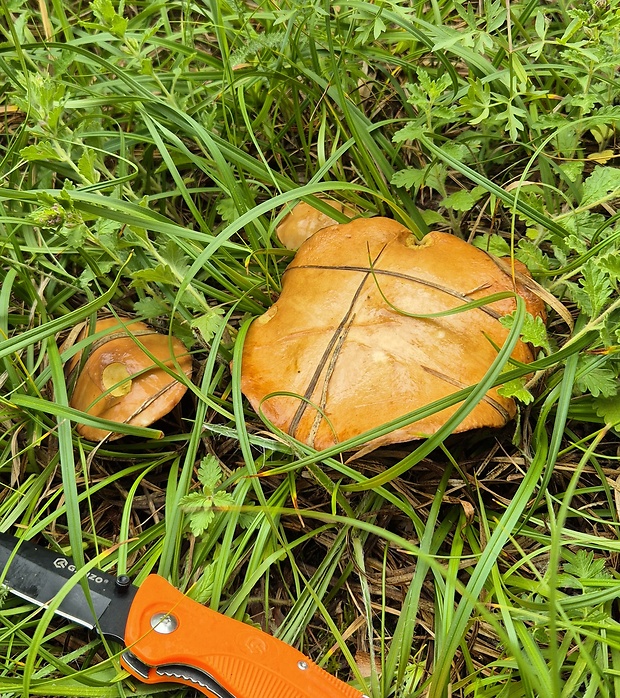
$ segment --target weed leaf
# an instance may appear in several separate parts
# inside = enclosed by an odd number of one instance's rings
[[[521,332],[521,339],[525,342],[544,349],[546,353],[551,353],[546,326],[540,317],[533,317],[530,313],[526,313]],[[499,319],[500,323],[505,327],[509,329],[513,327],[515,316],[514,312]]]
[[[598,415],[603,418],[606,424],[618,428],[620,425],[620,395],[617,394],[611,397],[604,397],[595,399],[594,404],[595,410]]]
[[[619,381],[615,371],[606,366],[597,365],[600,360],[598,357],[586,357],[580,358],[579,371],[576,382],[576,386],[581,392],[590,393],[596,398],[600,397],[607,398],[617,394]]]
[[[205,342],[209,343],[221,327],[224,322],[224,309],[220,307],[213,307],[207,312],[191,321],[191,326],[199,331]]]
[[[593,172],[585,181],[583,187],[583,192],[580,204],[581,207],[589,207],[607,198],[613,192],[617,192],[620,188],[620,169],[608,166],[596,166]]]
[[[20,150],[20,156],[28,161],[45,160],[54,160],[58,161],[62,159],[59,153],[49,141],[41,141],[36,144],[27,146]]]
[[[203,458],[198,470],[198,477],[199,481],[203,487],[203,491],[209,494],[213,494],[215,490],[222,478],[222,471],[217,457],[210,454]]]

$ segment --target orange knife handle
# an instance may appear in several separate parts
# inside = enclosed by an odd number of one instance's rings
[[[142,681],[149,683],[176,681],[191,686],[212,697],[216,694],[190,680],[184,679],[182,670],[176,678],[158,674],[156,669],[178,665],[195,668],[211,677],[235,698],[363,698],[360,692],[324,671],[299,651],[264,632],[216,612],[189,599],[158,575],[150,575],[141,585],[131,606],[125,633],[125,643],[129,651],[148,667],[148,677],[138,674],[127,662],[123,662],[124,667]]]

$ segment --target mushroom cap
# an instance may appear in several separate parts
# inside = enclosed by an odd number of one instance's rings
[[[276,229],[277,237],[283,245],[289,249],[296,250],[310,237],[323,228],[336,224],[336,220],[301,200],[282,221]],[[359,214],[356,209],[340,202],[328,199],[323,199],[329,206],[351,218]]]
[[[95,332],[110,331],[107,335],[90,345],[88,356],[76,381],[70,400],[70,406],[96,417],[136,426],[148,426],[172,410],[186,392],[187,387],[158,365],[149,355],[174,372],[177,364],[189,379],[192,374],[192,359],[183,343],[176,338],[158,333],[143,323],[108,318],[96,321]],[[89,440],[98,441],[108,437],[113,440],[123,435],[81,424],[77,424],[78,434]],[[69,371],[78,368],[81,352],[71,359],[68,366]],[[84,339],[89,331],[85,327],[78,339]],[[146,352],[136,343],[141,342]]]
[[[256,411],[284,431],[319,450],[361,434],[476,383],[485,375],[509,333],[497,319],[517,308],[513,297],[481,307],[437,318],[412,318],[396,311],[384,300],[382,293],[399,310],[423,315],[455,308],[467,302],[503,291],[517,291],[525,300],[529,313],[543,317],[545,308],[538,298],[507,273],[507,265],[453,235],[432,231],[420,242],[398,222],[384,218],[369,218],[322,229],[304,243],[285,273],[281,297],[268,311],[253,322],[246,338],[242,360],[242,390]],[[516,412],[515,402],[492,389],[454,431],[505,424]],[[437,431],[460,405],[455,405],[367,443],[365,451],[379,446],[424,437]],[[531,347],[519,341],[511,357],[526,364],[534,359]]]

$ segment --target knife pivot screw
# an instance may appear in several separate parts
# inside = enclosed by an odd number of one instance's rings
[[[128,576],[123,574],[118,576],[115,581],[115,586],[117,591],[121,594],[126,593],[131,585],[131,580]]]
[[[174,616],[169,613],[155,613],[150,620],[150,624],[153,630],[160,634],[169,634],[175,631],[178,627],[178,621],[175,616]]]
[[[297,664],[298,668],[303,671],[307,670],[309,666],[307,662],[302,660],[299,660]]]

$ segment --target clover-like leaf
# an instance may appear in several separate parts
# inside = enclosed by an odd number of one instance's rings
[[[615,428],[620,428],[620,395],[616,395],[609,397],[595,399],[594,404],[595,410],[598,415],[604,419],[605,423]]]
[[[215,307],[191,321],[191,326],[199,331],[205,342],[210,342],[221,327],[224,321],[224,310],[220,307]]]

